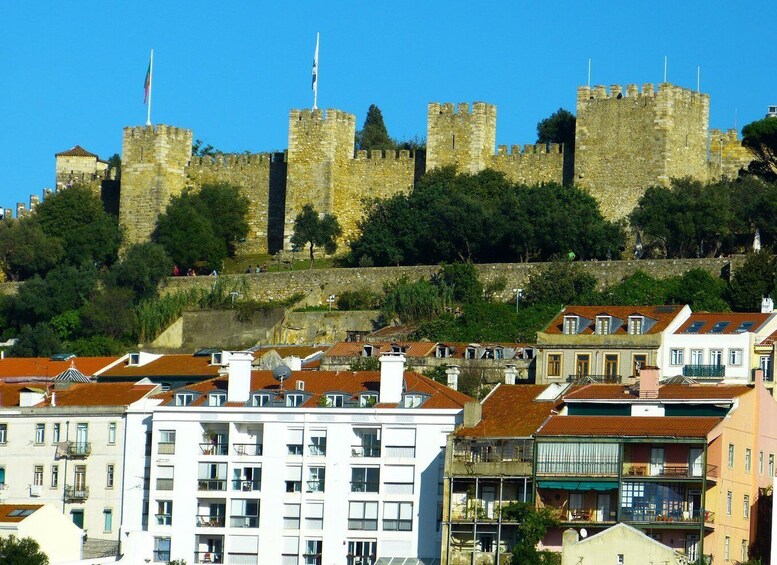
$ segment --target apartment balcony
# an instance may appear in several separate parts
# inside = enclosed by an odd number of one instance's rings
[[[506,500],[500,501],[477,499],[471,499],[463,502],[451,505],[450,516],[450,520],[454,522],[495,522],[500,521],[500,516],[502,522],[510,522],[506,519],[502,516],[502,509],[506,506],[519,501]]]
[[[256,480],[234,479],[232,482],[232,490],[237,490],[246,492],[261,491],[261,480]]]
[[[233,453],[238,456],[261,456],[263,451],[263,444],[247,443],[238,443],[233,445]]]
[[[706,527],[714,527],[715,519],[715,513],[709,511],[676,509],[663,511],[650,509],[626,508],[621,508],[621,521],[639,524],[649,524],[658,527],[686,527],[689,525],[699,525],[703,522]]]
[[[86,501],[89,497],[89,487],[85,486],[77,486],[65,485],[65,499],[70,502],[81,501]]]
[[[227,491],[227,479],[198,479],[198,491]]]
[[[645,478],[672,479],[689,479],[697,481],[701,481],[705,476],[700,465],[682,464],[648,464],[624,463],[623,468],[623,475],[624,479],[636,478],[641,479]],[[717,480],[718,474],[717,466],[708,464],[706,467],[706,478],[709,480]]]
[[[58,458],[87,458],[91,453],[91,442],[81,442],[67,441],[65,442],[61,442],[57,445],[56,456]]]
[[[549,509],[554,517],[564,523],[610,524],[617,521],[618,486],[617,482],[585,482],[556,484],[548,481],[543,481],[538,492],[538,502],[544,507]]]
[[[194,562],[198,564],[205,563],[223,563],[223,553],[202,551],[200,552],[194,552]]]
[[[175,442],[160,442],[158,445],[158,454],[163,455],[170,455],[175,454]]]
[[[537,475],[555,476],[586,477],[604,477],[617,476],[621,465],[618,459],[600,460],[563,459],[546,459],[537,461]]]
[[[174,486],[174,479],[170,478],[157,478],[156,485],[157,490],[163,490],[168,491],[173,490]]]
[[[381,450],[380,446],[352,446],[352,457],[367,458],[378,458],[381,454]]]
[[[602,384],[621,384],[623,376],[615,374],[591,374],[581,375],[575,374],[573,375],[568,375],[567,380],[568,383],[585,384],[595,383]]]
[[[454,440],[453,447],[453,455],[449,471],[453,475],[470,475],[475,470],[482,475],[497,475],[530,476],[532,472],[533,440],[502,440],[484,441]]]
[[[202,455],[224,456],[229,454],[229,450],[228,443],[199,443]]]
[[[683,376],[699,379],[721,379],[725,377],[725,365],[711,365],[693,364],[691,365],[684,365],[683,370]]]
[[[223,528],[225,524],[225,517],[222,515],[217,515],[213,516],[209,515],[196,515],[196,527],[203,528]]]
[[[230,527],[235,528],[259,528],[259,516],[230,516]]]

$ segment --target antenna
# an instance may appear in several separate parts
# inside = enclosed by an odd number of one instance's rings
[[[700,91],[700,66],[701,65],[697,66],[697,93],[701,92]]]
[[[664,78],[663,82],[666,83],[667,81],[668,58],[668,56],[665,56],[664,61]]]
[[[591,83],[591,58],[589,58],[588,61],[588,86],[590,89]]]

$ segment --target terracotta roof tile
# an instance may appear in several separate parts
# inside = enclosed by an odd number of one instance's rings
[[[211,364],[211,356],[196,356],[189,354],[166,354],[141,366],[130,366],[126,362],[120,363],[100,374],[100,378],[122,377],[123,378],[166,377],[183,376],[187,377],[198,376],[205,378],[217,377],[220,366]]]
[[[675,333],[680,334],[686,333],[689,327],[695,323],[704,323],[691,335],[700,334],[709,334],[717,322],[728,322],[728,325],[714,334],[734,334],[743,322],[753,322],[752,327],[748,330],[755,333],[769,318],[772,314],[760,313],[694,313],[678,329]]]
[[[97,372],[119,359],[119,357],[76,357],[62,361],[58,361],[47,358],[19,358],[7,357],[0,360],[0,380],[4,380],[9,378],[52,377],[56,376],[69,368],[72,364],[78,371],[87,376],[92,376]]]
[[[154,390],[158,386],[152,384],[148,385],[130,382],[126,383],[105,383],[73,384],[66,390],[56,390],[56,406],[124,406],[140,400]]]
[[[469,428],[461,427],[454,434],[460,437],[528,437],[535,433],[545,420],[551,415],[551,411],[558,408],[558,403],[554,401],[534,401],[536,397],[546,389],[546,385],[506,385],[500,384],[482,403],[482,419],[476,426]]]
[[[595,320],[597,315],[609,315],[624,320],[624,324],[611,333],[615,335],[627,333],[626,321],[630,315],[641,315],[656,320],[655,324],[644,333],[647,335],[656,334],[664,331],[667,327],[676,317],[685,306],[679,305],[633,306],[578,306],[572,305],[562,310],[542,332],[546,334],[563,334],[563,323],[565,315],[577,315],[592,322],[577,335],[593,334],[595,329]]]
[[[499,347],[519,350],[530,345],[507,342],[489,342],[479,343],[457,342],[428,342],[398,341],[388,342],[367,340],[363,342],[341,342],[336,344],[325,353],[325,357],[353,357],[362,356],[365,344],[377,349],[379,353],[373,353],[373,356],[390,352],[392,345],[398,345],[406,348],[405,355],[409,357],[434,357],[437,345],[445,345],[453,350],[449,358],[464,358],[466,349],[473,345],[482,348],[488,348]]]
[[[98,158],[97,155],[86,150],[79,145],[77,145],[67,150],[56,154],[55,153],[55,157],[64,156],[87,157],[91,157]]]
[[[30,515],[29,514],[22,516],[11,516],[10,514],[16,510],[21,510],[36,511],[44,506],[41,504],[0,504],[0,522],[4,523],[15,522],[20,522]]]
[[[710,431],[721,422],[723,418],[711,417],[645,417],[623,416],[552,416],[537,434],[538,437],[564,436],[569,437],[660,437],[695,438],[706,438]]]
[[[674,400],[733,399],[754,389],[746,385],[696,385],[666,384],[659,387],[658,400]],[[634,388],[626,385],[610,384],[589,384],[570,391],[564,395],[564,400],[584,400],[595,399],[610,400],[623,399],[630,402],[638,397],[638,391]]]

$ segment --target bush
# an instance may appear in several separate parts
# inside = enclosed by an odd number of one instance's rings
[[[337,309],[342,310],[372,310],[380,307],[380,298],[378,294],[365,288],[348,291],[343,291],[337,297]]]

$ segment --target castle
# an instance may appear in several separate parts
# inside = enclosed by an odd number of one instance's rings
[[[494,152],[496,133],[496,107],[482,102],[470,104],[428,104],[427,151],[354,151],[356,116],[340,110],[294,110],[290,111],[288,150],[282,153],[192,156],[193,131],[164,125],[124,128],[118,213],[128,244],[147,241],[170,198],[187,188],[196,189],[206,183],[225,182],[239,186],[249,201],[249,232],[239,251],[246,253],[272,252],[289,248],[294,219],[305,204],[311,203],[317,211],[335,213],[342,225],[344,242],[355,237],[368,199],[383,198],[410,191],[423,172],[451,164],[460,172],[474,173],[489,168],[501,171],[510,181],[529,184],[570,181],[590,191],[598,200],[605,216],[610,219],[625,218],[648,186],[686,175],[704,181],[735,175],[752,158],[737,139],[736,131],[709,130],[709,96],[664,82],[655,90],[652,84],[609,87],[578,87],[576,132],[574,152],[555,144],[499,146]],[[57,184],[75,180],[98,186],[110,177],[98,157],[78,147],[57,155]]]

